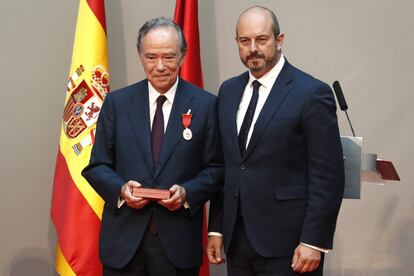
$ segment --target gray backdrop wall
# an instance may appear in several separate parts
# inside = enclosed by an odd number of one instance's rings
[[[413,159],[414,112],[412,106],[414,99],[413,87],[414,41],[414,2],[407,0],[388,1],[384,0],[348,1],[329,0],[298,1],[199,0],[199,13],[202,59],[205,87],[215,94],[222,81],[245,70],[239,60],[234,37],[235,22],[241,11],[253,4],[261,4],[274,10],[279,17],[282,30],[286,34],[284,52],[290,62],[330,84],[336,79],[340,80],[350,106],[349,112],[357,134],[364,137],[364,151],[378,153],[380,158],[392,160],[400,173],[402,182],[391,182],[384,186],[363,184],[361,200],[345,200],[339,216],[334,251],[326,257],[325,275],[413,275],[414,221],[414,180]],[[55,236],[50,220],[50,201],[59,130],[64,103],[65,85],[69,70],[78,5],[78,1],[15,1],[0,1],[1,64],[0,71],[1,106],[0,127],[0,182],[0,275],[53,275]],[[137,29],[149,18],[157,16],[172,17],[175,1],[155,0],[150,1],[106,0],[111,80],[113,90],[143,78],[143,72],[138,61],[134,43]],[[344,114],[339,113],[341,135],[351,135]],[[212,267],[212,275],[225,275],[225,267]]]

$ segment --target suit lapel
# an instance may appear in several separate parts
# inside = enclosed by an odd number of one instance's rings
[[[285,60],[285,64],[276,80],[266,101],[262,109],[254,126],[253,132],[249,143],[245,153],[243,157],[243,161],[248,157],[257,144],[261,135],[267,126],[272,117],[276,114],[283,102],[286,97],[290,91],[290,86],[292,82],[292,76],[291,65]]]
[[[135,89],[134,93],[131,93],[130,98],[130,105],[126,107],[129,120],[137,141],[146,165],[150,173],[153,174],[151,146],[151,136],[149,113],[149,104],[148,85],[148,81],[143,81],[139,83]]]
[[[182,121],[182,114],[187,112],[191,107],[191,103],[194,97],[193,92],[189,89],[187,85],[184,81],[180,79],[178,85],[171,112],[168,120],[168,124],[166,130],[163,144],[160,155],[160,163],[161,165],[155,173],[154,179],[158,176],[160,172],[164,167],[179,142],[182,138],[182,133],[184,128]],[[194,114],[194,109],[191,113]]]
[[[230,94],[227,98],[227,102],[222,103],[225,108],[222,112],[220,119],[223,122],[224,126],[222,129],[228,129],[231,131],[224,131],[224,134],[229,133],[230,137],[227,138],[231,141],[229,144],[232,148],[228,151],[232,153],[235,160],[240,160],[241,158],[239,147],[238,135],[237,130],[237,113],[244,90],[249,80],[249,76],[248,71],[240,76],[240,80],[236,82],[238,86],[235,86],[233,90],[234,92]]]

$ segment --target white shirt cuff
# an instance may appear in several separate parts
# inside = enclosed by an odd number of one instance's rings
[[[125,200],[121,199],[119,195],[118,197],[118,201],[117,206],[118,209],[122,207],[122,206],[125,202]]]
[[[328,252],[329,254],[329,250],[327,249],[322,248],[315,246],[304,243],[300,243],[303,245],[308,247],[319,251],[327,254]]]
[[[208,232],[208,237],[213,236],[223,237],[223,235],[221,233],[217,232]]]

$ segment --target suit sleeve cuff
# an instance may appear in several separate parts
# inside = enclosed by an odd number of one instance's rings
[[[327,254],[327,252],[328,254],[330,250],[326,249],[311,245],[304,243],[300,243],[305,246],[319,251]]]

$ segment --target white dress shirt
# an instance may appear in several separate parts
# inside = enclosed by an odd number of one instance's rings
[[[150,126],[152,131],[152,126],[157,106],[157,100],[160,95],[164,95],[167,98],[162,107],[164,120],[164,133],[165,133],[168,123],[169,118],[172,108],[178,84],[178,77],[176,81],[174,84],[166,93],[162,94],[157,91],[156,90],[149,81],[148,83],[149,97],[149,104]]]
[[[252,84],[254,80],[258,80],[262,86],[259,87],[258,100],[257,105],[255,110],[251,126],[249,130],[247,139],[246,143],[246,147],[248,146],[250,139],[254,129],[254,126],[261,111],[279,74],[281,71],[285,62],[285,58],[282,54],[277,64],[268,72],[260,78],[256,79],[249,70],[249,80],[246,86],[242,96],[236,116],[237,132],[239,134],[240,129],[253,93],[253,88]]]

